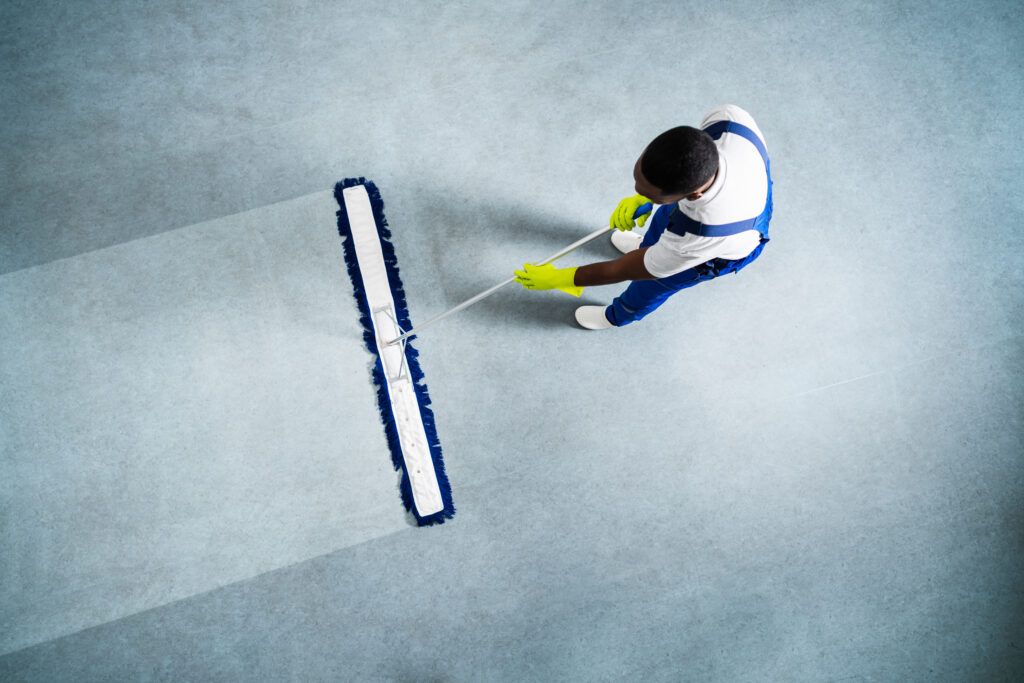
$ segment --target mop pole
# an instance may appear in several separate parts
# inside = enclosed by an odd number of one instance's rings
[[[503,287],[513,282],[516,278],[512,277],[469,299],[455,307],[400,335],[394,339],[386,343],[387,346],[402,342],[417,334],[424,329],[447,317],[468,307],[491,295]],[[548,264],[562,257],[601,236],[609,233],[609,228],[602,228],[570,245],[542,262],[535,264],[539,266]],[[651,204],[646,204],[637,209],[634,218],[651,210]]]

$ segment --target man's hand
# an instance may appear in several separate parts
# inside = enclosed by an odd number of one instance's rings
[[[540,290],[558,289],[577,297],[581,296],[584,288],[576,285],[574,279],[577,268],[559,269],[550,264],[539,266],[527,263],[523,267],[523,271],[514,271],[515,281],[527,289]]]
[[[610,218],[610,227],[622,231],[631,230],[636,226],[644,226],[651,213],[652,207],[648,208],[646,212],[636,217],[636,211],[645,204],[652,204],[651,200],[639,194],[621,200],[617,207],[612,214]]]

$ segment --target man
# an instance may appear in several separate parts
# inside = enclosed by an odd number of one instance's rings
[[[625,255],[616,260],[565,269],[527,264],[514,274],[525,289],[560,289],[579,297],[584,287],[632,281],[628,288],[608,306],[580,306],[575,313],[580,326],[594,330],[626,325],[648,315],[676,292],[721,275],[737,272],[757,258],[768,240],[768,227],[772,210],[771,183],[768,157],[762,134],[750,114],[733,104],[711,110],[698,129],[684,126],[672,129],[654,138],[638,159],[633,170],[637,195],[622,200],[611,217],[612,243]],[[644,237],[632,232],[635,212],[647,202],[661,205]],[[650,209],[636,220],[641,228],[650,216]]]

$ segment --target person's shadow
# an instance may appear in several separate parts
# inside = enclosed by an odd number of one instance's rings
[[[596,230],[607,218],[591,220],[591,215],[572,220],[567,214],[553,215],[531,210],[528,205],[514,205],[502,200],[481,202],[462,199],[457,203],[433,203],[416,218],[445,228],[444,244],[432,249],[430,257],[443,274],[439,281],[448,310],[509,278],[527,262],[540,262]],[[500,327],[512,318],[518,326],[539,329],[563,326],[577,327],[573,314],[576,306],[611,303],[587,289],[580,299],[559,291],[529,292],[516,283],[511,283],[457,315],[471,315],[479,319],[484,327]],[[554,262],[558,268],[614,259],[621,255],[610,243],[611,230],[608,239],[598,238]],[[589,211],[594,216],[600,215],[598,211]]]

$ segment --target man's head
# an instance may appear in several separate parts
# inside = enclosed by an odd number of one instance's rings
[[[675,203],[683,199],[696,200],[710,187],[717,173],[719,160],[717,148],[712,138],[702,131],[688,126],[681,126],[664,132],[651,142],[637,161],[634,171],[637,192],[659,204]]]

